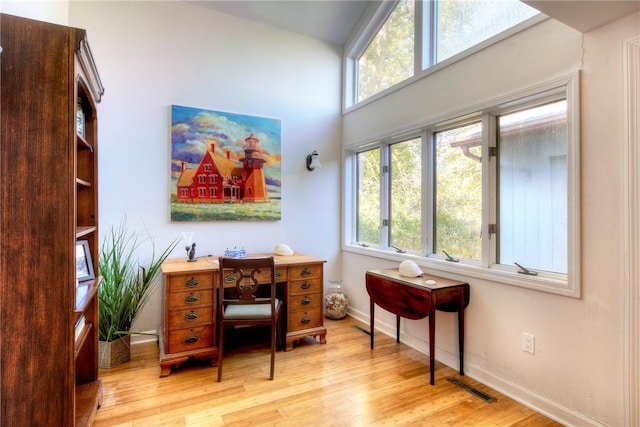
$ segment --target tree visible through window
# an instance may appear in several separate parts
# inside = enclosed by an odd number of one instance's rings
[[[376,148],[371,150],[358,153],[357,158],[358,167],[357,221],[357,234],[356,239],[359,243],[372,244],[379,244],[380,216],[380,149]]]
[[[481,162],[482,140],[482,123],[472,123],[452,129],[435,133],[435,232],[434,253],[440,253],[444,251],[452,256],[478,260],[482,259],[481,244],[482,210],[482,167]]]
[[[421,237],[421,198],[422,188],[421,181],[422,173],[421,138],[415,138],[410,140],[392,144],[390,148],[390,204],[389,239],[390,245],[403,250],[419,252],[422,246]]]
[[[414,0],[400,0],[387,20],[358,60],[358,102],[363,100],[395,84],[412,76],[414,71]]]
[[[429,257],[445,258],[444,252],[463,263],[470,262],[488,267],[515,268],[516,263],[536,272],[566,275],[569,271],[569,195],[576,193],[569,190],[569,144],[575,148],[575,141],[569,141],[566,94],[554,90],[536,95],[538,102],[532,105],[532,97],[514,101],[508,110],[495,113],[497,106],[489,106],[457,124],[444,127],[438,124],[415,130],[415,134],[430,137],[382,141],[355,154],[357,161],[357,242],[376,245],[387,250],[398,249]],[[422,155],[427,146],[430,153]]]
[[[517,0],[485,0],[481,1],[457,0],[440,0],[435,2],[436,8],[436,20],[435,25],[437,29],[436,42],[436,63],[441,62],[533,16],[538,12],[534,9],[521,3]]]
[[[538,11],[516,0],[424,0],[421,4],[422,13],[417,13],[415,0],[399,0],[376,34],[362,34],[362,41],[371,40],[363,50],[356,50],[350,56],[357,65],[351,75],[344,78],[353,80],[356,90],[355,97],[347,102],[358,103],[415,75],[416,70],[423,70],[454,56],[536,15]],[[423,29],[420,39],[416,40],[415,27]],[[422,54],[416,55],[416,46],[421,46]]]

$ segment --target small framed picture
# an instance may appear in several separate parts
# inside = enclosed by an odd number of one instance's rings
[[[92,260],[88,242],[87,240],[80,240],[76,242],[76,278],[78,282],[81,282],[89,280],[95,279]]]

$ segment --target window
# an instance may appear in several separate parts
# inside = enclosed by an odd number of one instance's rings
[[[445,253],[459,257],[475,260],[481,260],[482,200],[482,142],[482,125],[478,121],[435,133],[433,138],[435,147],[434,161],[435,165],[434,240],[433,253]]]
[[[389,16],[389,17],[360,57],[358,61],[358,101],[365,99],[395,84],[412,76],[414,67],[414,0],[400,0]]]
[[[375,149],[364,151],[357,154],[357,168],[358,172],[357,177],[358,182],[357,187],[357,229],[356,240],[360,245],[376,244],[380,243],[379,227],[380,221],[380,149],[375,147]]]
[[[400,250],[419,252],[421,248],[421,234],[416,230],[421,230],[421,146],[421,138],[416,138],[396,143],[389,146],[390,157],[389,162],[389,183],[390,187],[389,196],[389,238],[390,246]]]
[[[498,229],[499,243],[499,264],[518,263],[532,269],[567,273],[567,134],[566,99],[498,117],[499,165],[499,225]]]
[[[353,247],[425,262],[431,267],[451,271],[479,275],[507,283],[542,289],[571,296],[579,296],[577,285],[579,270],[579,161],[577,134],[577,77],[541,86],[537,92],[527,91],[501,100],[499,104],[488,103],[476,112],[426,125],[402,135],[371,143],[353,150],[354,189],[353,218],[346,223],[355,225],[351,239],[344,243]]]
[[[538,14],[538,11],[517,0],[486,0],[480,1],[458,0],[400,0],[393,2],[380,1],[368,28],[347,48],[345,74],[345,101],[348,107],[363,101],[434,66],[493,38],[497,41],[502,33],[504,37],[507,30]]]
[[[436,63],[441,62],[507,29],[539,13],[534,9],[523,4],[519,1],[491,0],[476,1],[460,0],[440,0],[435,3],[435,14],[434,25],[437,30],[435,39]]]

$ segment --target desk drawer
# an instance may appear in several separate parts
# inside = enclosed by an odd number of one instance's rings
[[[289,311],[303,310],[307,310],[311,308],[320,307],[322,302],[322,294],[318,293],[311,293],[309,294],[299,294],[291,295],[288,300],[289,306]]]
[[[182,292],[174,292],[167,295],[167,303],[169,309],[178,308],[186,308],[194,306],[201,306],[212,305],[213,301],[213,292],[212,288],[207,290],[197,290]]]
[[[318,308],[312,308],[308,310],[289,311],[288,316],[288,327],[287,331],[290,332],[298,331],[316,327],[323,326],[322,311]]]
[[[213,345],[213,326],[211,325],[178,330],[169,332],[169,353],[176,353],[209,347]]]
[[[322,282],[320,278],[315,279],[310,279],[306,280],[294,281],[289,282],[289,294],[294,295],[314,293],[322,293]]]
[[[167,276],[167,292],[174,292],[190,290],[213,289],[213,273],[197,273],[195,274],[179,275],[171,276]]]
[[[289,280],[312,279],[317,278],[321,279],[323,266],[322,264],[313,264],[309,265],[294,266],[289,268]]]
[[[204,307],[196,307],[185,309],[177,309],[169,310],[169,318],[168,327],[171,329],[176,329],[192,327],[199,324],[208,323],[210,324],[214,322],[213,315],[213,306],[206,306]]]

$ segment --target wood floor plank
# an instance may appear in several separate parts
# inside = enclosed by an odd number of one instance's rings
[[[354,325],[368,330],[368,326],[348,317],[341,320],[326,320],[328,342],[323,345],[310,338],[301,340],[291,352],[277,352],[275,379],[269,380],[269,349],[263,331],[252,334],[244,330],[239,338],[246,344],[243,348],[237,345],[225,353],[222,383],[217,383],[217,368],[206,361],[191,360],[165,378],[160,378],[159,353],[157,343],[133,345],[131,362],[109,370],[100,370],[104,391],[102,406],[97,413],[94,426],[130,427],[147,426],[180,427],[219,426],[250,427],[273,426],[378,426],[382,425],[441,426],[531,426],[555,427],[560,425],[466,376],[461,376],[453,369],[436,361],[436,386],[429,385],[429,357],[383,334],[376,334],[376,347],[371,351],[369,337]],[[450,377],[457,378],[498,400],[490,404],[449,381]]]

